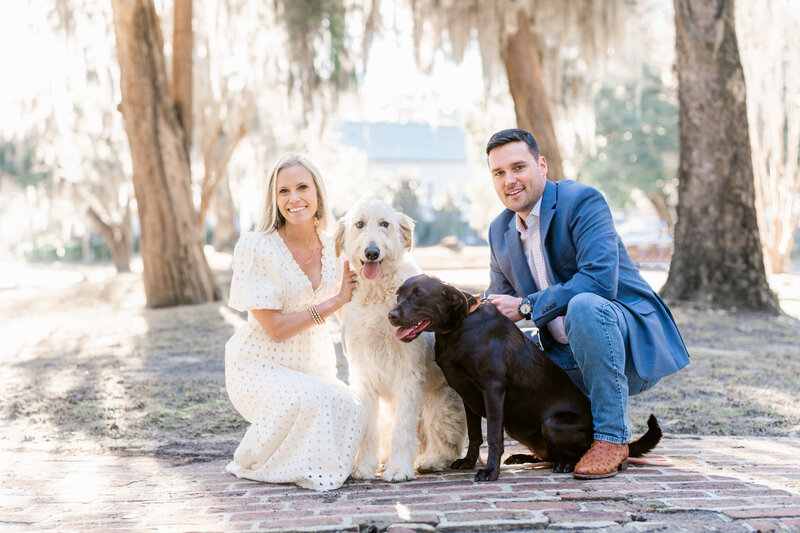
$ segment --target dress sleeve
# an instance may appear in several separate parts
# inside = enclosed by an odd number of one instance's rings
[[[233,262],[233,271],[229,302],[230,307],[239,311],[249,311],[255,309],[282,309],[283,292],[282,287],[280,269],[276,263],[277,257],[277,251],[271,249],[270,243],[261,241],[258,234],[248,234],[239,239],[234,249]]]

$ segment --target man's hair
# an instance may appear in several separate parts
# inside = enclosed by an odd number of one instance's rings
[[[496,148],[512,142],[524,142],[533,156],[538,159],[540,153],[537,141],[531,133],[525,130],[519,129],[507,129],[495,133],[490,139],[486,148],[487,157],[491,151]]]

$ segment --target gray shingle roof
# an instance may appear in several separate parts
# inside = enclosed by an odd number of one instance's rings
[[[433,130],[429,124],[420,123],[356,122],[345,122],[338,128],[342,136],[341,142],[346,145],[355,147],[367,153],[368,159],[374,161],[418,161],[463,162],[467,160],[464,131],[455,126],[440,126]]]

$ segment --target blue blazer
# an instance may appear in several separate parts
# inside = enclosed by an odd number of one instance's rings
[[[624,314],[629,330],[630,343],[627,347],[639,376],[645,380],[660,378],[675,372],[689,363],[689,355],[672,316],[666,305],[641,276],[629,256],[614,226],[610,210],[603,196],[594,188],[569,180],[557,182],[547,182],[543,193],[540,214],[541,236],[554,283],[545,290],[539,290],[530,271],[516,226],[514,212],[507,209],[494,220],[489,228],[490,260],[490,285],[486,293],[527,296],[533,305],[532,320],[539,329],[545,349],[554,342],[545,325],[556,317],[565,315],[571,297],[586,291],[618,303]]]

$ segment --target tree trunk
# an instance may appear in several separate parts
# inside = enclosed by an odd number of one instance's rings
[[[216,221],[213,238],[213,245],[216,250],[232,250],[239,236],[235,222],[236,214],[230,187],[229,179],[226,174],[222,179],[218,187],[212,203]]]
[[[674,224],[674,220],[672,210],[667,202],[666,196],[661,192],[655,192],[655,193],[647,195],[648,200],[650,201],[659,218],[665,222],[669,234],[673,236]]]
[[[518,12],[518,31],[509,37],[506,43],[501,43],[502,56],[506,71],[510,90],[514,103],[518,127],[533,133],[539,145],[541,154],[546,158],[548,165],[548,178],[552,181],[557,181],[565,178],[562,167],[562,161],[551,114],[549,101],[544,85],[541,62],[534,36],[530,30],[527,14],[521,8]]]
[[[220,299],[220,294],[203,252],[202,242],[198,237],[190,187],[189,164],[185,149],[185,136],[176,114],[174,102],[169,96],[161,34],[152,0],[113,0],[118,59],[120,66],[122,98],[121,106],[133,164],[133,178],[141,227],[140,247],[144,266],[144,282],[148,307],[161,307],[198,303]]]
[[[759,236],[754,201],[754,182],[745,99],[746,91],[734,27],[733,1],[675,0],[677,67],[679,82],[680,128],[679,201],[673,253],[668,279],[661,293],[667,298],[704,303],[714,306],[744,308],[777,312],[779,308],[776,296],[769,290]]]
[[[172,66],[172,76],[170,84],[170,94],[173,99],[179,122],[184,132],[184,148],[188,160],[190,152],[193,129],[192,117],[193,113],[193,72],[192,63],[193,55],[192,4],[192,0],[176,0],[174,6]]]
[[[125,272],[130,272],[130,261],[132,253],[132,238],[131,211],[129,205],[126,208],[126,214],[122,223],[116,224],[106,222],[94,208],[90,207],[87,210],[87,215],[91,219],[97,230],[103,237],[109,250],[118,273]]]

